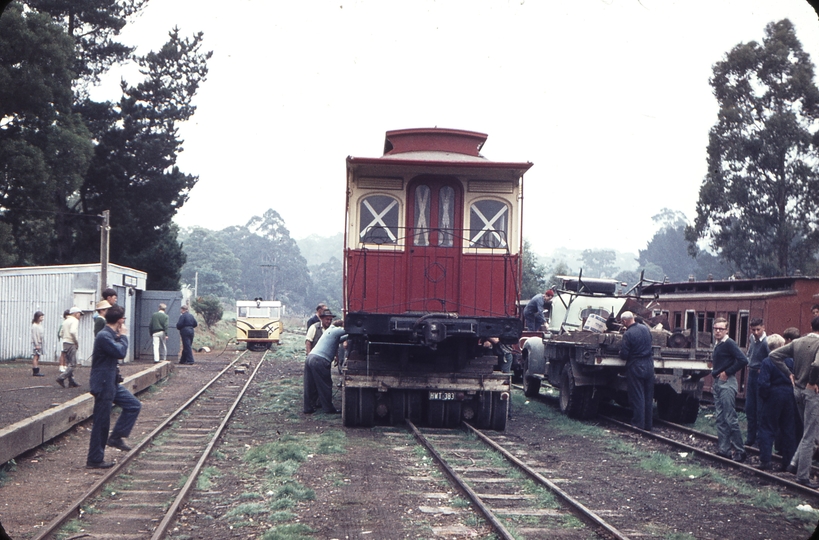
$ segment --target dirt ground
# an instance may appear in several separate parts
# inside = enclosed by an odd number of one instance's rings
[[[491,538],[489,530],[402,428],[343,429],[340,415],[301,414],[301,361],[299,336],[291,334],[270,362],[266,362],[205,469],[207,477],[185,505],[170,537],[178,539],[371,538]],[[634,538],[696,539],[804,539],[810,536],[819,514],[796,510],[799,505],[819,506],[819,493],[815,499],[798,496],[673,451],[632,434],[613,433],[593,424],[568,421],[547,404],[526,400],[517,392],[505,437],[517,442],[530,459],[542,460],[560,486]],[[100,474],[83,468],[89,426],[85,425],[18,459],[16,469],[6,473],[0,491],[0,519],[14,540],[31,538],[42,523],[50,521],[63,506],[83,492]],[[150,431],[162,415],[175,409],[193,390],[225,365],[231,351],[222,356],[198,354],[195,367],[177,366],[169,381],[140,396],[144,407],[131,441]],[[7,402],[3,391],[2,414]]]

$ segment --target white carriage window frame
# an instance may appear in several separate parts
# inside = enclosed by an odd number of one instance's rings
[[[403,246],[404,241],[402,233],[402,201],[393,195],[379,192],[363,194],[357,202],[358,216],[357,239],[359,245],[365,245],[371,248],[377,248],[392,249]],[[378,229],[377,235],[371,234]]]
[[[467,246],[472,249],[492,251],[500,249],[505,250],[509,249],[510,240],[508,236],[511,216],[511,207],[508,201],[492,198],[484,198],[471,201],[469,207],[468,221],[466,229],[467,235]]]

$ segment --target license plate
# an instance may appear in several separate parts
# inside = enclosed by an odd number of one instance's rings
[[[429,391],[429,400],[441,400],[448,401],[457,399],[454,392]]]

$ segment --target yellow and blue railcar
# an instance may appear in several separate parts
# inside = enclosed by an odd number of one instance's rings
[[[237,301],[236,337],[238,342],[246,342],[249,350],[262,350],[269,349],[273,343],[280,343],[280,335],[283,330],[282,317],[284,313],[284,307],[280,301],[267,301],[260,299]]]

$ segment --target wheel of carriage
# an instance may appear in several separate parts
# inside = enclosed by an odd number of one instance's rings
[[[427,415],[427,422],[430,427],[439,428],[445,426],[445,402],[440,400],[431,400],[428,402]]]
[[[570,361],[564,365],[560,380],[560,411],[572,418],[579,419],[588,419],[596,416],[599,403],[599,399],[595,392],[594,386],[580,386],[576,385],[573,371]]]
[[[459,426],[461,422],[462,410],[462,403],[459,401],[450,401],[445,403],[445,426],[450,428]]]
[[[423,418],[423,404],[422,391],[407,391],[405,403],[406,403],[405,418],[409,418],[414,423],[420,423]]]
[[[360,388],[360,421],[359,425],[366,427],[372,427],[374,424],[376,401],[376,390],[368,388]]]
[[[342,409],[343,423],[345,427],[354,427],[358,425],[359,411],[359,388],[345,388],[343,393],[342,404]]]
[[[492,398],[490,392],[481,392],[475,397],[476,403],[476,415],[474,421],[475,428],[483,429],[489,429],[492,421]]]
[[[397,390],[392,390],[390,393],[390,422],[393,426],[404,421],[407,416],[407,411],[406,396],[405,392]]]
[[[539,393],[541,385],[541,379],[530,375],[528,354],[524,353],[523,358],[523,383],[524,393],[526,397],[536,397]]]
[[[492,392],[492,412],[490,429],[498,431],[504,431],[507,423],[509,404],[510,398],[502,399],[502,392]]]

